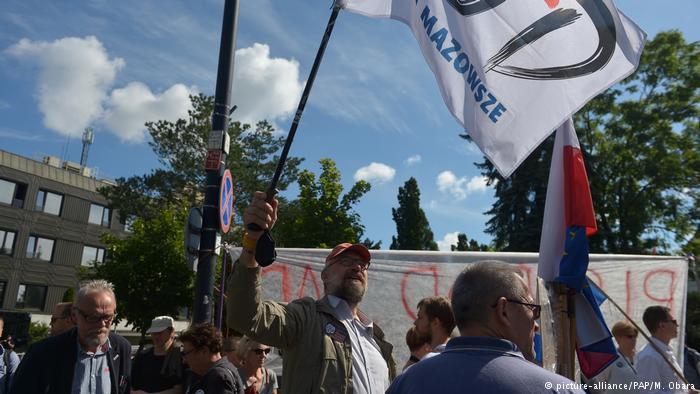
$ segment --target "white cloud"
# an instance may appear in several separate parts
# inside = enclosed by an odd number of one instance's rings
[[[464,200],[469,195],[475,192],[484,192],[487,187],[487,178],[482,176],[475,176],[468,180],[466,177],[458,178],[450,171],[444,171],[437,176],[436,183],[440,192],[453,194],[451,195],[458,200]]]
[[[7,49],[8,53],[18,58],[35,60],[39,67],[39,79],[37,84],[36,93],[45,126],[64,135],[80,136],[84,128],[102,115],[102,104],[115,79],[116,74],[125,64],[121,58],[110,59],[102,43],[94,35],[83,38],[69,37],[49,42],[23,39]]]
[[[395,177],[396,170],[388,165],[381,163],[372,162],[370,165],[358,169],[354,175],[355,181],[364,180],[371,183],[374,182],[381,184],[391,181]]]
[[[263,119],[273,120],[285,118],[294,112],[299,101],[303,87],[303,83],[299,81],[299,63],[295,60],[290,60],[282,58],[271,58],[269,45],[256,43],[249,47],[236,50],[232,104],[239,106],[234,115],[234,119],[246,123],[254,123]]]
[[[451,245],[456,245],[458,241],[458,236],[459,232],[453,232],[451,233],[446,233],[443,238],[444,239],[436,241],[438,246],[439,251],[451,251]]]
[[[154,94],[146,85],[140,82],[133,82],[122,88],[113,90],[108,100],[103,121],[105,125],[121,139],[126,141],[139,142],[144,141],[146,129],[144,125],[147,121],[167,120],[174,121],[180,118],[186,118],[191,107],[189,96],[195,90],[178,83],[158,95]]]
[[[406,166],[411,166],[419,163],[423,160],[422,159],[421,155],[417,154],[412,156],[411,156],[404,161],[404,162]]]

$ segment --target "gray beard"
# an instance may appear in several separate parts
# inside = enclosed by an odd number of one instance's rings
[[[340,286],[336,288],[331,290],[330,294],[342,299],[346,301],[350,305],[357,305],[361,302],[364,295],[366,291],[366,287],[362,286],[363,285],[354,286],[351,281],[343,281]]]

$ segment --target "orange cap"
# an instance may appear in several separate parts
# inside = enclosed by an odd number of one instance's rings
[[[326,258],[325,263],[327,267],[331,260],[345,253],[350,252],[354,252],[358,254],[364,261],[369,262],[371,258],[368,248],[361,244],[341,243],[333,248],[331,252]]]

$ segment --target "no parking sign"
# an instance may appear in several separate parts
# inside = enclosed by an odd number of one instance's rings
[[[220,186],[219,215],[220,230],[225,234],[230,230],[231,223],[233,219],[233,180],[230,171],[226,169],[223,175]]]

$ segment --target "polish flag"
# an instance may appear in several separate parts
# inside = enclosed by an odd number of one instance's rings
[[[586,277],[589,260],[588,255],[588,237],[597,231],[591,196],[582,153],[570,118],[557,129],[549,177],[539,254],[538,275],[546,281],[563,283],[576,291],[575,302],[577,353],[582,372],[589,379],[601,372],[618,357],[611,333],[606,325],[599,307],[600,299],[589,284]]]

